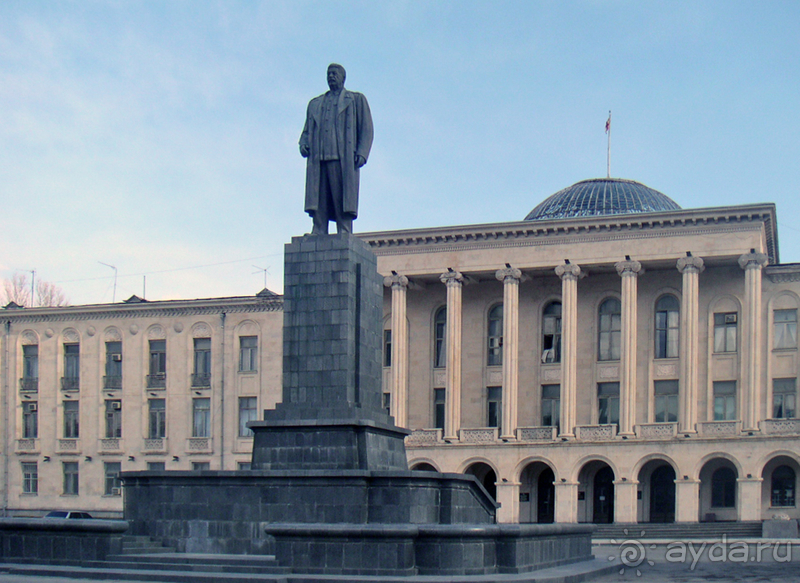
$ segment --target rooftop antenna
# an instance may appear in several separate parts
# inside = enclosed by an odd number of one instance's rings
[[[115,266],[99,261],[97,262],[114,270],[114,283],[112,297],[112,303],[115,303],[115,298],[117,282],[117,269]]]
[[[252,273],[255,274],[261,272],[265,273],[264,274],[264,289],[267,289],[267,276],[270,266],[265,267],[267,268],[262,268],[258,266],[253,265],[253,267],[259,270],[259,271]]]
[[[607,144],[607,178],[610,178],[610,146],[611,124],[611,110],[609,110],[609,114],[605,126],[605,131],[607,135],[608,139]]]
[[[35,276],[36,270],[34,269],[29,271],[32,275],[31,285],[31,289],[30,306],[32,309],[34,307],[35,299]]]

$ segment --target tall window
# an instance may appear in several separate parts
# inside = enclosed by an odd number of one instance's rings
[[[194,373],[192,377],[192,387],[209,387],[211,382],[211,338],[196,338],[194,341]]]
[[[121,400],[105,400],[105,438],[122,438],[122,421]]]
[[[501,422],[502,404],[502,387],[487,387],[487,427],[500,427]]]
[[[795,507],[795,497],[796,475],[793,469],[785,464],[775,469],[772,474],[771,497],[771,507]]]
[[[618,424],[620,407],[619,394],[620,387],[618,382],[609,382],[605,383],[598,383],[598,424]]]
[[[736,312],[731,313],[714,313],[714,352],[718,353],[731,352],[736,352],[737,348],[737,326],[738,316]]]
[[[678,380],[654,381],[654,391],[655,395],[654,404],[654,421],[658,423],[663,422],[677,422],[678,414],[678,396],[679,384]]]
[[[774,310],[774,349],[780,349],[797,348],[797,309],[786,309],[784,310]]]
[[[33,439],[38,438],[38,403],[35,401],[25,401],[22,403],[23,417],[23,439]]]
[[[75,390],[79,388],[80,351],[80,344],[64,344],[64,375],[62,379],[62,389],[69,390]]]
[[[104,494],[108,496],[117,496],[121,495],[121,482],[119,477],[121,470],[121,462],[105,462],[104,467],[105,483]]]
[[[713,383],[714,407],[714,420],[736,420],[736,381],[717,381]]]
[[[77,462],[62,462],[63,476],[63,495],[79,495],[79,470]]]
[[[242,336],[240,339],[240,361],[239,370],[243,372],[258,371],[258,338],[255,336]]]
[[[562,324],[562,306],[561,302],[551,302],[545,308],[543,312],[542,331],[542,346],[543,350],[541,358],[543,363],[560,363]]]
[[[64,438],[79,438],[79,420],[80,416],[79,407],[79,401],[75,400],[71,400],[69,401],[63,401],[64,427]]]
[[[23,347],[23,372],[20,389],[25,390],[34,391],[38,390],[38,345],[27,345]]]
[[[258,416],[257,403],[257,397],[239,397],[239,437],[249,437],[253,435],[253,431],[246,426],[248,422],[257,420]]]
[[[210,398],[196,398],[192,400],[193,406],[193,422],[192,437],[210,437]]]
[[[24,462],[21,464],[22,468],[23,483],[22,484],[22,492],[26,494],[38,494],[38,466],[37,462]]]
[[[541,426],[560,427],[560,385],[556,384],[549,384],[547,385],[542,385],[541,398]]]
[[[434,320],[434,368],[442,368],[446,367],[447,358],[446,353],[446,334],[447,316],[446,307],[442,307],[436,312]]]
[[[499,304],[490,309],[488,316],[487,353],[487,364],[490,366],[502,365],[503,321],[503,304]]]
[[[712,474],[711,485],[711,506],[717,508],[731,508],[735,507],[736,491],[736,474],[731,468],[723,467],[718,469]]]
[[[608,298],[600,305],[599,312],[598,359],[602,361],[611,360],[619,360],[621,351],[621,302],[615,298]]]
[[[383,367],[391,367],[392,363],[392,330],[383,330]]]
[[[149,340],[149,365],[148,388],[158,388],[165,387],[166,377],[166,340]]]
[[[163,438],[166,436],[166,416],[165,399],[148,399],[149,413],[149,430],[148,434],[150,439]]]
[[[796,378],[773,379],[773,418],[777,419],[784,418],[793,418],[797,416],[796,403]]]
[[[677,358],[679,353],[679,315],[680,305],[678,299],[671,295],[664,295],[656,302],[655,327],[655,358]]]
[[[122,342],[105,342],[106,350],[106,358],[104,384],[104,389],[116,389],[121,388],[122,372]]]
[[[445,421],[445,388],[436,388],[434,391],[434,427],[438,429],[444,429]]]

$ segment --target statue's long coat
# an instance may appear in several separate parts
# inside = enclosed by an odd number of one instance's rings
[[[339,95],[338,112],[336,123],[337,138],[342,169],[343,191],[342,211],[356,217],[358,208],[359,180],[359,169],[355,169],[355,154],[368,158],[373,139],[373,126],[370,110],[366,99],[362,93],[348,91],[343,89]],[[307,145],[310,151],[307,161],[305,211],[313,216],[319,205],[320,179],[320,133],[324,94],[311,100],[308,105],[306,122],[300,138],[300,146]]]

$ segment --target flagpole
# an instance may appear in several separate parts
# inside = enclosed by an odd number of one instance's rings
[[[611,110],[609,110],[609,114],[608,119],[606,123],[606,132],[608,137],[607,150],[607,178],[610,178],[610,147],[611,125]]]

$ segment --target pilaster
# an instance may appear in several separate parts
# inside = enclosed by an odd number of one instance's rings
[[[743,310],[742,351],[742,382],[741,391],[742,403],[741,416],[743,424],[743,431],[757,431],[761,417],[759,393],[758,389],[761,377],[762,350],[761,301],[761,279],[763,266],[769,261],[766,255],[752,250],[747,254],[743,254],[739,259],[739,265],[745,272],[745,298]]]
[[[384,285],[392,289],[391,327],[392,335],[391,376],[391,392],[393,399],[393,412],[396,425],[407,428],[408,422],[408,385],[409,359],[407,307],[407,291],[409,283],[408,277],[394,273],[384,278]]]
[[[504,283],[503,326],[503,370],[501,439],[515,439],[518,420],[519,350],[519,284],[523,274],[519,269],[508,266],[495,272],[496,278]]]
[[[682,275],[682,292],[680,322],[680,345],[679,410],[679,432],[685,433],[696,433],[698,392],[699,342],[699,275],[704,269],[704,262],[702,258],[691,256],[688,252],[686,257],[681,257],[677,262],[677,269]]]
[[[462,347],[462,288],[464,281],[464,276],[459,272],[450,269],[440,276],[440,280],[447,286],[447,318],[446,341],[447,360],[446,367],[446,394],[444,439],[457,440],[460,428],[461,408],[461,373],[462,365],[461,361]]]
[[[577,282],[579,278],[586,277],[579,266],[566,261],[565,263],[556,267],[555,272],[562,281],[562,324],[561,363],[560,436],[565,437],[574,437],[576,422],[577,376]],[[577,518],[577,505],[574,513]]]
[[[640,263],[626,256],[626,260],[615,264],[616,269],[622,280],[622,298],[620,374],[620,424],[619,436],[633,436],[635,419],[636,373],[637,338],[637,290],[638,276],[644,272]]]

